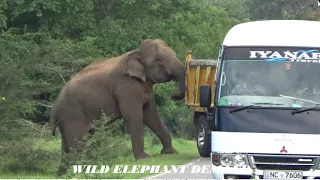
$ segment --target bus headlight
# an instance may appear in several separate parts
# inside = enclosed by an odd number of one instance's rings
[[[239,167],[240,166],[241,167],[247,165],[246,161],[247,162],[246,156],[242,155],[235,155],[234,158],[234,164]]]
[[[249,165],[247,157],[247,155],[241,154],[223,154],[213,153],[211,154],[212,162],[213,164],[217,166],[222,165],[222,166],[233,167],[242,167],[247,166]]]
[[[221,165],[226,166],[232,166],[233,164],[233,156],[231,155],[221,155],[220,157],[220,161]]]

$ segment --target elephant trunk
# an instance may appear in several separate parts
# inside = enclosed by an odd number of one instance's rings
[[[172,99],[176,101],[181,100],[184,98],[185,94],[185,86],[186,70],[184,65],[178,60],[176,61],[174,61],[172,65],[172,73],[171,75],[174,81],[178,82],[178,86],[175,92],[171,95]]]

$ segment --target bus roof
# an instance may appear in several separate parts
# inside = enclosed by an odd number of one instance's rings
[[[320,22],[316,21],[294,20],[265,20],[261,21],[256,21],[248,22],[236,25],[230,29],[226,35],[222,45],[229,46],[285,46],[308,47],[320,47]]]

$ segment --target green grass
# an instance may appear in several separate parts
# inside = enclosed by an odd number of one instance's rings
[[[199,157],[196,147],[196,143],[193,141],[189,141],[181,139],[174,139],[173,142],[174,146],[180,154],[160,154],[160,149],[161,151],[162,146],[157,145],[157,146],[150,147],[145,151],[151,154],[152,156],[151,158],[145,159],[138,161],[134,161],[132,157],[130,158],[126,158],[115,163],[115,164],[120,165],[124,164],[127,165],[162,165],[160,166],[167,165],[180,165],[190,161],[195,158]],[[129,178],[127,179],[133,178],[133,179],[137,178],[141,178],[152,174],[148,173],[140,174],[126,173],[128,174],[124,174],[123,178]]]
[[[129,173],[121,175],[112,173],[115,165],[129,165],[130,168],[133,165],[178,165],[186,163],[190,161],[195,158],[199,157],[195,141],[188,140],[182,139],[173,139],[173,144],[179,153],[180,154],[160,154],[162,147],[161,143],[154,145],[151,138],[147,137],[149,138],[145,138],[145,151],[151,155],[151,158],[144,159],[137,161],[134,159],[132,154],[126,157],[121,157],[115,160],[113,164],[109,173],[103,174],[91,174],[89,178],[130,178],[128,179],[142,178],[147,176],[154,175],[149,173]],[[19,179],[24,178],[55,178],[55,172],[59,162],[60,156],[55,157],[56,160],[53,164],[50,160],[50,163],[44,161],[39,164],[41,170],[36,172],[11,172],[7,170],[0,170],[0,178],[15,178]],[[49,151],[53,151],[57,152],[60,151],[60,138],[54,138],[49,141],[45,142],[41,140],[38,145],[43,149]],[[81,175],[77,174],[73,174],[75,178],[81,178]],[[0,160],[8,160],[4,157],[0,156]],[[131,147],[131,143],[128,139],[127,145]]]

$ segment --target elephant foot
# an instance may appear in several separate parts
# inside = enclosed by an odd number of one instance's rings
[[[60,166],[57,171],[56,173],[56,177],[60,177],[66,174],[67,170],[67,168],[62,166]]]
[[[172,147],[164,149],[161,150],[161,154],[180,154],[176,151],[178,150],[176,150]]]
[[[144,152],[135,156],[135,159],[139,160],[140,159],[149,158],[150,156],[150,155]]]

